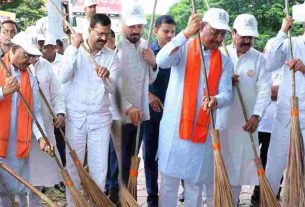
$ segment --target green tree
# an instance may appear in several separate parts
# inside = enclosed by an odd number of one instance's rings
[[[19,31],[23,30],[28,26],[29,26],[33,24],[39,19],[44,16],[45,16],[46,12],[44,8],[45,2],[45,0],[15,0],[10,3],[6,4],[0,6],[0,10],[2,10],[15,13],[16,15],[16,19]]]
[[[285,15],[283,11],[284,11],[284,0],[281,2],[277,0],[209,0],[210,7],[216,7],[225,9],[230,15],[230,24],[232,25],[234,20],[236,16],[243,13],[247,13],[251,14],[255,16],[258,22],[259,32],[260,34],[258,38],[256,38],[255,44],[255,48],[262,51],[266,43],[270,38],[276,35],[280,28],[282,20]],[[192,9],[190,0],[181,0],[170,8],[169,14],[174,16],[180,30],[185,28]],[[207,9],[204,3],[204,0],[196,0],[197,9],[199,14],[203,14],[203,12]],[[293,34],[298,35],[302,33],[302,29],[301,25],[296,25],[293,29]],[[295,4],[304,2],[303,1],[291,0],[290,3],[290,7]],[[227,43],[231,40],[226,40]]]

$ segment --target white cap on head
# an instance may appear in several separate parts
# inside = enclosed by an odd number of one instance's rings
[[[206,22],[212,27],[216,29],[222,30],[226,30],[231,31],[231,30],[228,24],[229,24],[229,17],[228,12],[225,11],[225,10],[218,8],[211,8],[207,11],[206,11],[203,17],[202,21]]]
[[[242,14],[237,16],[234,22],[233,27],[237,32],[238,35],[242,36],[246,36],[257,37],[258,35],[257,21],[255,17],[253,15],[249,14]]]
[[[12,43],[21,47],[28,53],[32,55],[34,55],[41,56],[42,54],[37,47],[37,38],[32,36],[25,32],[21,32],[14,36],[14,37],[11,41]]]
[[[84,7],[89,7],[93,5],[97,5],[97,1],[95,0],[85,0]]]
[[[133,4],[135,3],[131,4],[130,4],[123,7],[124,8],[122,12],[122,18],[124,23],[128,26],[137,25],[141,24],[142,25],[146,25],[147,23],[146,16],[145,18],[144,10],[142,6],[138,4]]]
[[[305,21],[305,4],[300,4],[298,5],[294,5],[292,8],[292,16],[295,21],[300,23],[304,23]]]
[[[47,45],[51,45],[56,46],[56,40],[54,36],[54,35],[49,32],[48,31],[45,35],[45,41],[44,45],[46,46]]]

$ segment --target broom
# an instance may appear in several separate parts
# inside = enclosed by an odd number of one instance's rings
[[[295,70],[293,69],[291,70],[292,82],[292,86],[291,109],[291,117],[290,136],[290,140],[288,152],[288,160],[286,172],[285,183],[285,193],[284,202],[286,206],[293,207],[301,207],[305,206],[305,189],[304,182],[305,178],[304,165],[304,146],[302,133],[300,128],[299,117],[298,97],[296,95],[296,89]],[[288,34],[288,47],[291,59],[293,59],[293,55],[291,35],[291,31],[289,29]],[[289,4],[288,0],[285,0],[285,5],[286,15],[289,16]]]
[[[68,139],[65,135],[62,128],[59,128],[60,133],[64,140],[66,145],[67,145],[69,152],[70,155],[76,167],[79,174],[79,176],[83,185],[84,190],[89,194],[90,194],[90,199],[98,206],[105,206],[110,207],[115,205],[106,197],[107,199],[106,200],[104,196],[101,196],[101,191],[95,182],[84,167],[83,166],[77,155],[77,154],[68,141]],[[53,119],[54,120],[56,120],[56,116],[51,106],[43,92],[39,84],[39,82],[37,77],[36,75],[36,79],[38,83],[40,95],[47,108]],[[100,190],[96,190],[97,187]],[[31,72],[30,69],[29,72]]]
[[[0,162],[0,168],[1,168],[5,171],[11,175],[16,179],[23,184],[39,197],[42,200],[48,204],[49,206],[54,207],[59,207],[59,205],[53,203],[47,196],[40,192],[40,191],[30,184],[25,180],[17,174],[10,168],[2,162]],[[16,207],[20,206],[18,205],[18,203]],[[13,206],[12,204],[11,206]]]
[[[260,207],[280,207],[280,205],[274,194],[265,174],[265,172],[260,158],[257,153],[255,144],[254,139],[252,133],[249,133],[250,140],[252,147],[252,148],[254,155],[254,160],[257,170],[258,177],[259,181],[260,191],[260,204],[259,202]],[[237,85],[236,88],[240,103],[244,117],[246,123],[247,122],[248,118],[245,105],[241,93],[239,85]],[[225,43],[223,41],[222,46],[225,51],[226,55],[230,58],[230,56],[226,47]],[[205,3],[208,9],[210,8],[209,4],[207,0],[204,0]],[[232,72],[234,73],[234,69]]]
[[[0,174],[0,179],[2,183],[2,185],[7,194],[9,198],[11,203],[10,207],[20,207],[18,202],[15,201],[15,197],[14,196],[9,190],[6,184],[5,183],[5,182],[1,175]]]
[[[210,110],[210,114],[213,128],[211,131],[211,135],[213,144],[214,158],[214,207],[233,207],[234,205],[233,198],[228,177],[225,166],[223,158],[221,152],[221,148],[219,135],[219,131],[215,127],[215,121],[213,116],[213,112],[214,111]],[[199,48],[201,59],[201,65],[202,65],[206,88],[206,91],[208,102],[210,102],[210,96],[208,84],[207,71],[206,67],[204,63],[204,57],[200,39],[200,33],[201,32],[197,31],[198,40],[199,44]],[[192,0],[193,13],[197,13],[196,8],[195,0]]]
[[[137,200],[137,183],[138,171],[140,162],[140,158],[138,156],[139,139],[140,133],[141,123],[138,123],[137,127],[136,140],[135,153],[133,157],[132,155],[131,161],[131,165],[129,175],[128,183],[127,188],[136,200]],[[147,48],[151,47],[150,46],[150,45],[152,34],[155,18],[155,12],[157,4],[157,0],[155,0],[154,3],[151,21],[150,24],[149,34],[147,44]],[[143,81],[142,90],[143,92],[144,86],[144,79]],[[145,69],[144,78],[145,80],[146,75],[146,71]],[[143,97],[141,97],[142,102],[143,101]]]
[[[73,202],[76,207],[85,207],[87,206],[86,202],[76,189],[68,173],[64,168],[56,155],[53,151],[52,156],[53,158],[59,167],[63,178],[64,182],[70,191]],[[20,98],[31,117],[35,123],[47,145],[51,146],[50,145],[50,143],[41,127],[41,126],[36,117],[33,113],[25,99],[19,89],[17,92]],[[6,76],[9,77],[11,76],[10,72],[4,63],[1,57],[0,59],[0,63],[5,70],[6,72]],[[1,22],[0,25],[3,29],[3,26]]]

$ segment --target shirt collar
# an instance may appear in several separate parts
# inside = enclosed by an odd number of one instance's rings
[[[61,62],[60,54],[56,53],[55,58],[53,62],[55,63],[56,62]]]
[[[151,49],[155,51],[157,51],[161,49],[157,42],[157,41],[153,42],[151,45]]]

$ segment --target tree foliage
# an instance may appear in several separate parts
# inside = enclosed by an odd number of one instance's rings
[[[260,50],[262,50],[266,44],[267,40],[276,35],[279,30],[281,26],[281,22],[285,15],[284,10],[284,1],[272,0],[209,0],[210,7],[216,7],[225,9],[229,13],[230,17],[230,25],[232,25],[234,20],[236,16],[243,13],[247,13],[251,14],[255,16],[258,22],[258,26],[260,35],[255,42],[255,47]],[[177,27],[179,31],[185,28],[192,10],[191,1],[189,0],[179,0],[179,2],[173,5],[170,9],[169,14],[173,16],[177,22]],[[203,14],[207,9],[204,0],[196,0],[197,9],[199,14]],[[300,35],[302,32],[302,25],[296,25],[293,29],[294,35]],[[303,3],[303,0],[290,0],[290,7],[298,3]]]
[[[27,26],[31,25],[36,21],[42,17],[45,16],[46,12],[44,8],[45,0],[15,0],[10,3],[3,5],[0,6],[0,10],[2,10],[15,13],[16,15],[16,19],[18,27],[20,31],[25,29]]]

